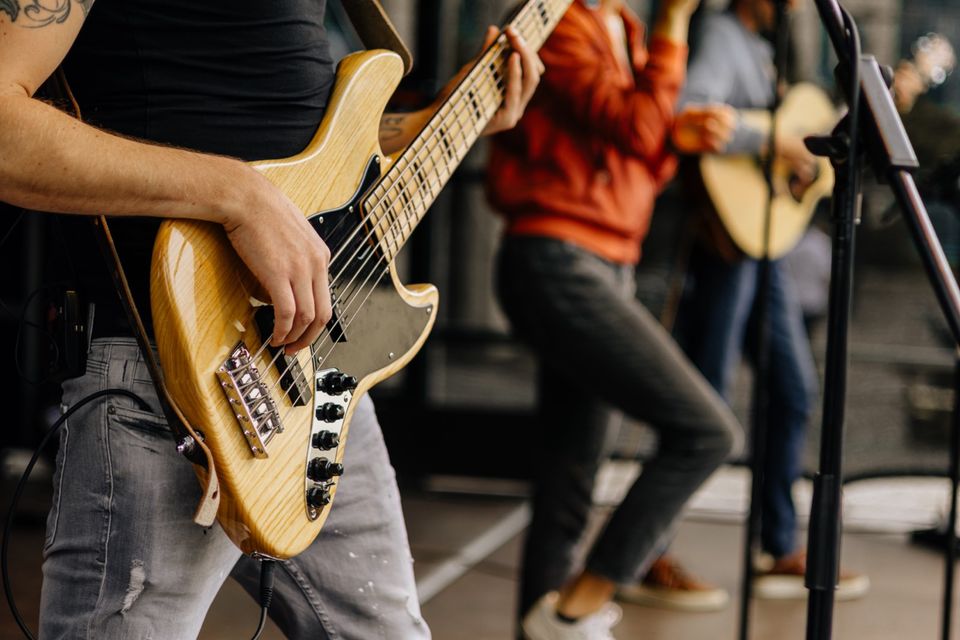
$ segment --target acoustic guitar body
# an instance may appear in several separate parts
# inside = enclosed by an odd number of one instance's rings
[[[704,155],[700,161],[700,172],[711,201],[724,227],[736,245],[749,256],[758,260],[765,255],[766,221],[769,192],[760,159],[749,155]],[[769,258],[776,259],[788,253],[802,237],[820,200],[830,195],[834,182],[834,172],[827,158],[818,158],[817,179],[798,197],[790,191],[788,170],[776,162],[773,170],[774,188],[769,235]],[[776,124],[778,130],[803,136],[827,133],[837,121],[836,111],[824,92],[812,84],[797,84],[787,93],[777,113]],[[769,113],[764,111],[743,111],[740,117],[752,127],[767,133],[771,127]]]

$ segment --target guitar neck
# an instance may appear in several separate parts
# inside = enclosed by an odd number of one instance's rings
[[[408,146],[389,170],[385,173],[364,202],[364,208],[381,238],[381,246],[388,260],[393,260],[453,173],[466,156],[501,105],[505,92],[506,67],[510,49],[506,36],[502,35],[485,51],[433,116],[415,140]],[[525,40],[534,51],[539,50],[573,0],[527,0],[509,23]]]

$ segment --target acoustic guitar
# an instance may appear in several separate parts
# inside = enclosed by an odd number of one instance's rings
[[[508,46],[504,35],[483,53],[414,141],[394,157],[385,156],[378,143],[378,122],[403,74],[400,56],[380,49],[354,54],[342,60],[328,110],[310,145],[294,157],[252,164],[306,212],[311,225],[331,249],[329,272],[334,315],[323,334],[310,348],[290,357],[268,346],[272,328],[272,308],[263,301],[257,281],[234,252],[221,226],[180,220],[165,220],[156,239],[152,267],[151,300],[157,344],[166,382],[176,407],[210,449],[220,482],[218,521],[240,550],[280,559],[297,555],[316,538],[328,514],[339,483],[350,421],[361,394],[404,367],[422,346],[437,316],[438,291],[431,285],[403,286],[394,267],[395,257],[502,103]],[[512,18],[511,24],[535,50],[544,43],[572,0],[526,0]]]
[[[706,154],[701,157],[699,166],[704,186],[723,226],[739,249],[752,258],[761,259],[764,255],[764,240],[769,193],[761,159],[752,155],[730,155]],[[769,257],[774,260],[789,252],[804,234],[818,202],[832,192],[834,175],[828,158],[817,158],[816,180],[801,192],[791,186],[792,174],[783,162],[775,162],[773,169],[774,190],[770,222]],[[776,115],[777,131],[804,136],[828,132],[837,123],[837,113],[827,95],[815,85],[802,83],[791,88],[786,94]],[[763,110],[743,110],[739,115],[747,125],[768,135],[771,128],[770,112]]]

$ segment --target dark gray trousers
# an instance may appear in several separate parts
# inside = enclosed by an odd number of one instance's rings
[[[635,298],[633,266],[613,264],[570,243],[542,237],[508,237],[499,256],[497,284],[500,301],[518,336],[536,350],[541,367],[539,443],[535,458],[537,478],[533,519],[524,548],[519,615],[523,615],[542,594],[560,587],[574,572],[574,551],[584,532],[597,470],[608,451],[611,411],[618,409],[650,425],[657,432],[660,444],[588,553],[586,569],[621,584],[636,580],[671,533],[671,528],[690,496],[725,459],[740,428],[724,401],[701,376],[653,316]]]

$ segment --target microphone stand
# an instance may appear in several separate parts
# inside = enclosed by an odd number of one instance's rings
[[[754,573],[753,558],[762,521],[763,505],[763,493],[767,444],[769,405],[770,338],[769,311],[771,272],[770,243],[774,196],[773,172],[776,155],[776,130],[777,112],[782,102],[781,87],[786,77],[787,50],[789,41],[788,0],[775,0],[775,71],[773,85],[773,99],[769,107],[771,124],[767,157],[764,163],[764,176],[767,182],[768,196],[763,229],[763,255],[758,264],[756,297],[753,310],[756,323],[754,380],[751,407],[751,449],[750,453],[751,487],[749,510],[745,530],[740,606],[739,640],[747,640],[749,636]]]
[[[852,285],[855,226],[859,219],[860,181],[863,159],[870,158],[878,176],[885,176],[894,192],[955,341],[960,345],[960,292],[909,171],[919,166],[876,59],[861,54],[860,39],[853,19],[837,0],[814,0],[839,61],[837,73],[850,109],[831,136],[806,140],[811,152],[829,157],[837,173],[831,212],[834,226],[825,382],[819,471],[815,477],[808,543],[808,562],[805,584],[809,591],[806,640],[831,640],[835,589],[838,583],[841,524],[842,451],[847,367],[847,335]]]

